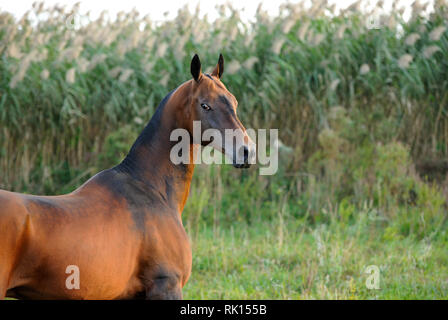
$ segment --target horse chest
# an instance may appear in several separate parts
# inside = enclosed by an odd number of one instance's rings
[[[191,273],[192,255],[191,248],[189,239],[179,218],[173,217],[159,216],[146,221],[145,235],[143,242],[143,248],[141,256],[142,269],[143,273],[143,278],[147,279],[151,279],[168,276],[178,277],[183,286]]]

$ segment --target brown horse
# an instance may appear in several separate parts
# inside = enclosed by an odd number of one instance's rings
[[[194,168],[193,161],[176,165],[170,159],[170,150],[176,142],[171,141],[170,134],[174,129],[182,128],[192,134],[193,121],[200,121],[202,130],[213,128],[222,132],[226,129],[240,129],[245,133],[243,152],[225,150],[225,144],[220,149],[233,158],[235,167],[247,167],[254,154],[254,145],[236,114],[237,101],[220,80],[223,72],[223,59],[220,55],[218,64],[211,74],[202,74],[200,59],[195,55],[191,63],[192,80],[187,81],[167,95],[160,104],[152,118],[133,145],[128,155],[119,165],[97,174],[72,193],[59,196],[37,196],[16,193],[0,190],[0,298],[11,297],[22,299],[182,299],[182,289],[191,274],[192,257],[189,240],[182,224],[181,215],[188,196]],[[67,266],[77,266],[79,273],[79,288],[67,287]],[[191,139],[189,156],[192,161],[196,142]]]

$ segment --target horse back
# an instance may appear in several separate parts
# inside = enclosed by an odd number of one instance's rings
[[[134,228],[131,216],[123,204],[108,197],[105,190],[91,190],[87,192],[77,192],[61,196],[38,196],[0,191],[0,242],[2,246],[0,257],[0,279],[7,279],[7,283],[0,284],[0,290],[5,287],[10,288],[11,296],[22,298],[40,298],[44,297],[65,298],[97,298],[111,299],[140,290],[137,275],[139,268],[139,257],[141,246],[141,234]],[[74,265],[81,273],[80,290],[69,290],[66,285],[67,273]]]
[[[91,179],[84,185],[70,194],[59,196],[39,196],[0,191],[0,243],[7,243],[6,250],[1,251],[4,257],[0,257],[0,273],[4,272],[6,276],[0,275],[0,279],[9,279],[7,284],[0,283],[0,297],[2,286],[9,288],[8,296],[20,298],[108,299],[133,297],[141,294],[146,281],[168,274],[175,274],[184,285],[191,271],[191,251],[188,238],[180,220],[171,209],[159,203],[157,196],[145,197],[142,190],[129,182],[127,177],[111,170],[99,174]],[[76,266],[80,273],[80,290],[70,290],[66,288],[67,268]]]

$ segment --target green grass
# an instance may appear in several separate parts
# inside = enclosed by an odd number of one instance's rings
[[[212,228],[205,226],[194,232],[187,229],[191,236],[193,248],[193,268],[191,278],[184,288],[183,294],[185,299],[448,299],[448,293],[448,244],[446,231],[439,240],[404,238],[385,241],[384,229],[376,226],[374,221],[360,216],[358,220],[348,225],[339,221],[311,226],[304,220],[292,220],[252,225],[240,223],[227,228],[221,227]],[[368,265],[377,265],[380,269],[380,290],[367,289],[366,282],[368,275],[364,272]]]

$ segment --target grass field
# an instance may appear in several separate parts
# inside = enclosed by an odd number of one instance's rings
[[[20,192],[51,195],[71,192],[94,174],[120,162],[165,95],[190,77],[189,67],[192,55],[198,52],[208,72],[222,51],[226,62],[223,81],[239,102],[238,115],[247,128],[278,129],[281,142],[279,172],[273,176],[259,176],[257,167],[241,171],[228,166],[198,166],[182,218],[193,245],[193,272],[184,290],[184,298],[192,299],[448,299],[448,3],[435,0],[433,13],[429,14],[425,6],[412,5],[410,19],[404,20],[402,8],[394,7],[390,13],[377,8],[362,10],[362,3],[336,15],[324,1],[314,1],[311,9],[299,4],[282,5],[280,16],[271,17],[263,10],[259,10],[253,23],[245,23],[231,6],[219,7],[220,18],[214,23],[183,7],[175,19],[157,24],[135,12],[122,13],[115,21],[102,17],[79,26],[67,26],[67,18],[78,13],[78,8],[48,7],[37,2],[26,16],[16,19],[6,12],[0,12],[0,188]],[[367,289],[367,266],[379,267],[380,289]],[[378,28],[371,28],[365,22],[377,17]]]
[[[327,225],[311,226],[304,220],[288,219],[280,222],[251,225],[240,224],[227,228],[202,228],[196,232],[189,231],[193,241],[193,270],[192,275],[184,290],[184,298],[189,299],[448,299],[447,237],[439,241],[419,240],[408,237],[391,241],[384,234],[384,230],[366,216],[361,216],[356,222],[345,225],[335,221]],[[365,282],[370,274],[365,273],[368,265],[377,265],[380,271],[380,289],[368,289]]]
[[[231,177],[236,172],[231,168],[201,167],[197,170],[192,193],[184,211],[184,223],[193,245],[193,268],[192,275],[184,290],[185,298],[194,299],[448,299],[448,238],[444,200],[442,196],[437,200],[433,198],[419,206],[411,205],[402,205],[382,211],[372,201],[356,206],[347,201],[331,202],[319,212],[310,209],[310,201],[304,202],[294,195],[284,193],[285,187],[271,182],[269,188],[260,183],[254,186],[252,175],[248,173],[237,180]],[[366,285],[369,275],[366,268],[372,265],[379,267],[380,289],[369,289]],[[230,189],[219,191],[219,183],[213,182],[214,175],[218,179],[224,177],[221,184]],[[418,194],[436,195],[436,190],[426,189]],[[312,191],[318,198],[319,188]],[[433,206],[438,202],[442,205],[438,208]],[[224,170],[218,175],[216,170]],[[309,199],[307,194],[302,199]]]

